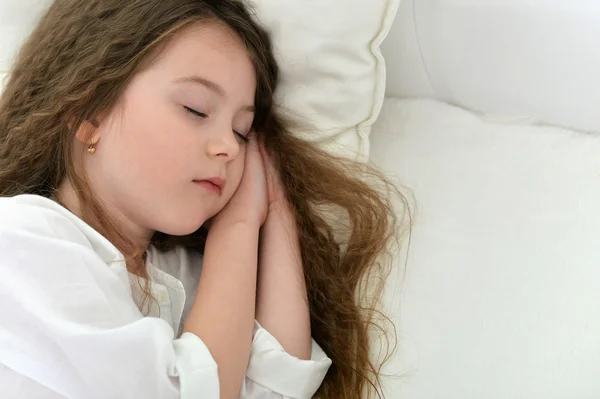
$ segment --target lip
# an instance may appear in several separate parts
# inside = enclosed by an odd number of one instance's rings
[[[193,180],[194,183],[205,188],[210,191],[216,193],[217,195],[221,195],[222,190],[225,184],[225,179],[218,177],[211,177],[213,178],[201,179],[197,179]]]

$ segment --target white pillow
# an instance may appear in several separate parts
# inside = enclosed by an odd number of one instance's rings
[[[272,34],[277,58],[281,67],[282,83],[277,95],[277,102],[316,129],[310,130],[299,129],[296,133],[337,154],[364,160],[368,157],[370,129],[381,109],[385,88],[385,65],[380,50],[380,44],[388,34],[401,0],[344,0],[343,6],[339,0],[313,0],[293,1],[271,0],[252,0],[255,4],[258,18]],[[18,48],[52,0],[0,0],[0,76],[9,69]]]
[[[316,128],[312,131],[297,131],[296,133],[339,155],[366,160],[369,153],[369,137],[372,125],[379,115],[383,101],[385,89],[385,64],[380,51],[380,45],[388,33],[397,12],[400,0],[315,0],[292,1],[271,0],[254,0],[258,18],[272,34],[276,54],[282,73],[282,83],[277,94],[277,102]]]

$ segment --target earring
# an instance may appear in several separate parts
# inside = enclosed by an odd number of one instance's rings
[[[89,154],[94,154],[96,152],[96,148],[95,148],[94,144],[90,144],[87,150]]]

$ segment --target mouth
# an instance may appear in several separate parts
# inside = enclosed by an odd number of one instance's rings
[[[208,191],[220,196],[224,185],[226,180],[219,178],[209,178],[211,179],[193,180],[193,183],[208,190]]]

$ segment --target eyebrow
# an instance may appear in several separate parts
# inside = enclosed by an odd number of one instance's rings
[[[175,81],[178,83],[190,83],[202,85],[215,93],[221,97],[226,97],[225,90],[221,86],[214,82],[198,76],[190,76],[188,77],[180,78]],[[243,110],[254,113],[255,111],[255,107],[251,105],[243,107]]]

